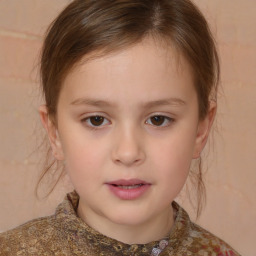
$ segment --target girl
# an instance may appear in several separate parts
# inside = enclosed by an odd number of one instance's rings
[[[52,25],[44,42],[41,60],[41,71],[43,92],[45,97],[45,105],[40,107],[40,117],[49,137],[52,153],[58,163],[62,163],[73,184],[75,191],[69,194],[58,207],[54,215],[34,220],[0,235],[0,255],[193,255],[239,255],[226,243],[212,234],[191,222],[186,212],[174,200],[181,190],[188,177],[192,159],[200,159],[200,154],[206,143],[216,112],[216,96],[219,73],[218,58],[213,40],[205,19],[196,7],[188,0],[75,0],[59,15]],[[203,190],[200,165],[198,171],[198,191]]]

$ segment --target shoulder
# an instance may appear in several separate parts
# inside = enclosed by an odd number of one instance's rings
[[[241,256],[234,249],[220,238],[203,228],[191,221],[186,211],[180,206],[175,202],[173,204],[174,209],[177,211],[177,216],[175,221],[175,225],[171,239],[175,241],[176,247],[174,245],[175,256],[184,255],[205,255],[228,256]]]
[[[201,252],[205,252],[210,253],[210,255],[214,253],[219,256],[240,256],[240,254],[236,252],[233,248],[220,238],[216,236],[210,232],[196,224],[192,222],[191,222],[187,241],[192,243],[191,244],[191,248],[195,251],[198,247],[198,254],[201,250]]]
[[[54,224],[55,220],[55,216],[46,217],[35,219],[13,229],[0,234],[0,256],[7,255],[24,255],[30,250],[32,255],[40,255],[42,248],[46,248],[44,245],[49,243],[56,235],[56,229]]]

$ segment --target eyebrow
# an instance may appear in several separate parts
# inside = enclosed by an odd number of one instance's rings
[[[167,98],[169,99],[164,99],[146,102],[144,103],[142,103],[142,107],[146,109],[149,108],[166,105],[177,106],[182,106],[186,105],[186,102],[183,100],[179,98]],[[103,100],[87,98],[79,98],[71,102],[71,105],[87,105],[99,107],[116,107],[116,104]]]
[[[71,105],[88,105],[102,107],[109,107],[113,105],[113,104],[110,103],[110,102],[102,100],[86,98],[79,98],[77,99],[72,102],[71,101]]]
[[[165,99],[152,101],[144,103],[143,106],[145,108],[150,108],[160,106],[166,105],[177,106],[182,106],[186,105],[186,102],[183,100],[179,98],[168,98],[170,99]]]

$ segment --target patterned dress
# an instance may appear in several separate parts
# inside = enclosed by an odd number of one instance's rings
[[[63,256],[67,255],[88,256],[156,256],[187,256],[191,255],[212,256],[239,256],[239,254],[223,241],[197,225],[191,222],[188,215],[177,203],[173,202],[173,206],[177,212],[175,222],[169,237],[164,238],[160,241],[156,241],[145,244],[135,244],[129,245],[110,238],[103,235],[91,228],[77,216],[76,211],[78,205],[79,197],[75,191],[68,194],[62,203],[58,206],[54,215],[33,220],[22,225],[12,230],[0,234],[0,255],[20,255],[32,256],[43,255],[47,256],[56,255]]]

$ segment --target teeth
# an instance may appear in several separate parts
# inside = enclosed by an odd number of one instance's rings
[[[116,186],[123,189],[132,189],[137,188],[142,186],[144,184],[138,184],[134,185],[132,185],[126,186],[120,185]]]

